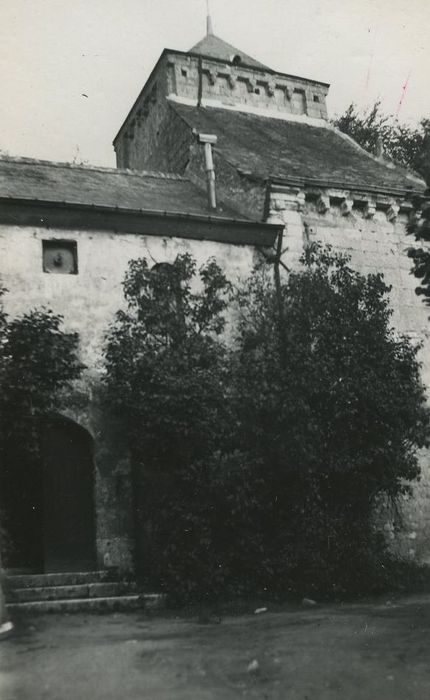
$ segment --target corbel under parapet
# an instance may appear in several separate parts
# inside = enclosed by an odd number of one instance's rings
[[[275,186],[271,192],[270,208],[275,211],[290,210],[303,211],[305,204],[305,191],[298,187],[282,186]]]
[[[275,93],[275,89],[276,85],[274,81],[269,81],[267,87],[267,91],[269,96],[273,97]]]
[[[375,216],[376,212],[376,202],[375,202],[371,200],[367,200],[364,210],[364,217],[367,219],[371,219]]]
[[[423,220],[422,209],[415,210],[411,208],[409,212],[408,219],[409,226],[410,225],[415,227],[419,227]]]
[[[400,208],[398,204],[394,203],[393,203],[389,205],[389,206],[386,213],[387,219],[389,222],[393,223],[396,221]]]
[[[330,200],[329,196],[325,194],[321,194],[318,198],[316,203],[317,211],[322,214],[324,214],[328,211],[330,210]]]
[[[299,190],[296,195],[297,211],[303,211],[305,204],[305,192],[301,190]]]
[[[346,216],[351,215],[354,202],[353,199],[347,197],[342,200],[340,206],[340,211],[342,216]]]

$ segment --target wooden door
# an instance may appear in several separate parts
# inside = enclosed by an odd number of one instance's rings
[[[5,542],[3,551],[4,559],[4,564],[7,569],[16,573],[37,573],[43,571],[43,480],[39,461],[24,452],[20,454],[15,445],[8,445],[4,455],[5,459],[0,466],[0,527],[4,528]]]
[[[93,570],[95,563],[94,471],[91,436],[81,427],[69,420],[57,419],[49,422],[44,426],[42,438],[44,497],[44,567],[47,572],[62,571]]]

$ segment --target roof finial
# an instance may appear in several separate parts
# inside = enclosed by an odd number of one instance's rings
[[[207,6],[207,36],[212,35],[213,35],[213,31],[212,20],[210,14],[209,0],[206,0]]]

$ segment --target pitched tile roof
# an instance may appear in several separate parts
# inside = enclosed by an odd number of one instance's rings
[[[190,49],[189,53],[198,54],[222,60],[227,62],[231,62],[234,56],[240,56],[241,63],[261,69],[266,69],[266,66],[242,51],[229,44],[220,38],[213,34],[208,34],[200,41],[196,45]]]
[[[44,201],[117,208],[124,210],[141,210],[218,217],[245,220],[243,216],[220,203],[215,213],[208,210],[206,193],[200,189],[187,179],[175,174],[167,174],[152,172],[143,172],[51,162],[22,158],[0,157],[0,198],[7,198]]]
[[[171,101],[170,106],[195,130],[216,135],[218,139],[216,150],[227,161],[239,170],[262,178],[287,179],[303,181],[309,184],[324,184],[339,187],[374,190],[385,192],[423,191],[424,185],[418,178],[411,175],[403,168],[391,167],[378,161],[343,134],[327,124],[317,126],[302,122],[268,117],[253,113],[224,108],[192,106]]]

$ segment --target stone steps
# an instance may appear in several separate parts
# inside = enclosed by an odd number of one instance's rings
[[[13,589],[22,588],[54,586],[78,585],[116,580],[117,577],[113,576],[109,571],[101,570],[102,571],[68,572],[55,573],[33,574],[16,574],[6,575],[6,583]]]
[[[135,610],[144,607],[144,603],[139,595],[134,595],[128,596],[118,596],[88,599],[90,598],[85,598],[46,600],[41,600],[28,602],[12,603],[7,604],[7,610],[12,615],[17,612],[22,613],[70,613],[81,612],[94,613]]]
[[[19,602],[46,601],[64,599],[103,598],[129,594],[137,592],[135,583],[112,582],[96,583],[65,585],[43,586],[20,588],[14,588],[10,593],[10,598],[12,602]]]
[[[21,612],[26,613],[55,613],[124,611],[140,609],[154,609],[162,606],[163,601],[162,596],[155,594],[138,594],[135,581],[122,580],[105,571],[94,572],[74,572],[43,574],[23,574],[7,576],[5,583],[7,602],[7,609],[11,615]]]

